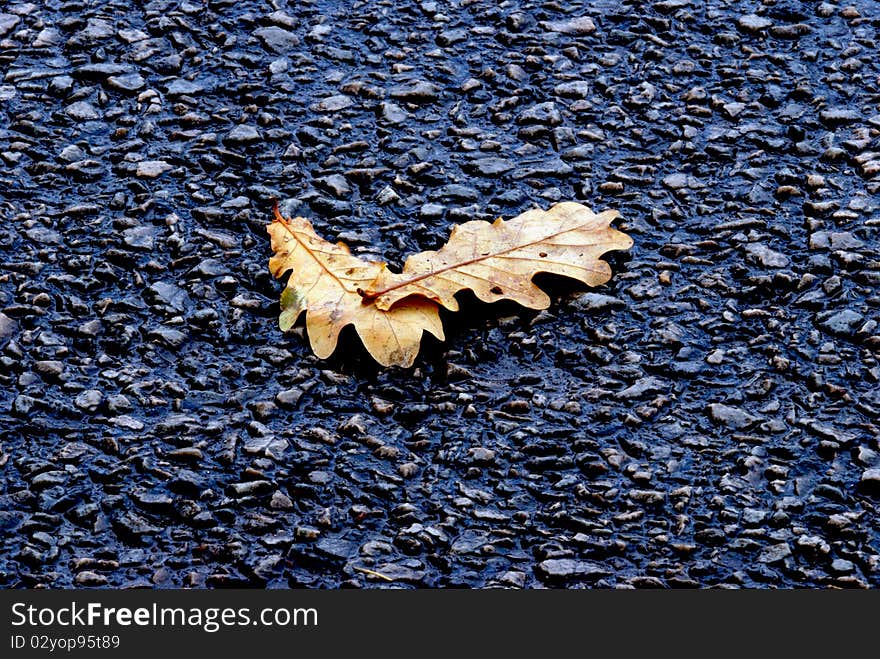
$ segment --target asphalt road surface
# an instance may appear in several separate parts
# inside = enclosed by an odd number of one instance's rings
[[[752,2],[304,1],[11,2],[0,16],[0,586],[219,587],[868,587],[880,585],[880,328],[880,208],[880,10],[877,3]],[[483,305],[463,294],[464,313],[447,316],[448,341],[426,340],[414,369],[380,369],[348,331],[332,360],[317,360],[302,334],[277,330],[279,283],[267,270],[272,197],[289,213],[310,217],[321,236],[349,243],[355,253],[399,264],[407,253],[439,247],[457,222],[506,216],[566,199],[618,210],[635,247],[610,257],[615,276],[598,290],[547,279],[554,305],[540,314],[511,304]]]

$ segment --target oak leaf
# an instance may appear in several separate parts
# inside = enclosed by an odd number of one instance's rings
[[[612,273],[608,263],[599,258],[607,251],[629,249],[634,243],[629,236],[610,227],[610,223],[620,214],[612,210],[597,214],[587,207],[576,202],[561,202],[546,211],[538,209],[528,211],[506,222],[500,218],[491,224],[483,221],[471,221],[455,227],[448,242],[439,251],[426,251],[409,257],[401,274],[381,267],[377,279],[361,293],[381,310],[393,310],[403,300],[426,299],[434,301],[453,311],[459,310],[454,294],[467,288],[485,303],[508,299],[535,310],[549,307],[550,299],[531,279],[539,272],[551,273],[576,279],[594,287],[608,281]]]
[[[368,287],[386,267],[383,263],[367,261],[353,256],[344,244],[332,244],[320,238],[309,221],[301,217],[283,218],[276,205],[274,221],[268,227],[274,256],[270,258],[269,269],[277,279],[292,271],[281,297],[280,330],[287,331],[294,325],[302,312],[306,312],[306,328],[313,351],[321,359],[329,357],[336,348],[340,331],[349,324],[353,325],[368,352],[383,366],[410,366],[417,356],[423,332],[428,331],[442,341],[444,337],[438,306],[434,302],[418,297],[402,301],[387,311],[364,301],[358,290]]]
[[[306,327],[313,350],[319,358],[329,357],[336,348],[340,331],[349,324],[353,325],[369,353],[383,366],[411,366],[417,354],[424,331],[444,340],[438,304],[454,311],[459,309],[454,294],[469,289],[486,302],[508,299],[538,310],[549,306],[549,297],[531,281],[537,273],[546,272],[574,278],[594,287],[607,281],[611,275],[610,266],[600,258],[607,251],[629,249],[633,243],[629,236],[610,227],[618,212],[608,211],[598,214],[575,202],[562,202],[545,211],[539,209],[528,211],[505,223],[500,217],[496,222],[471,221],[456,227],[443,248],[410,256],[401,274],[390,271],[384,263],[367,261],[351,255],[344,243],[332,244],[318,237],[308,219],[282,217],[276,205],[274,220],[268,227],[274,255],[268,263],[275,278],[292,272],[281,297],[280,329],[287,332],[305,311]]]

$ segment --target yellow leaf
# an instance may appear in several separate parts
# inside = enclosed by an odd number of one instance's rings
[[[611,277],[610,265],[599,258],[607,251],[629,249],[634,242],[628,235],[609,227],[618,214],[615,210],[596,214],[586,206],[573,202],[561,202],[546,211],[538,209],[528,211],[506,222],[500,218],[492,224],[482,221],[471,221],[455,227],[446,245],[439,250],[419,253],[408,258],[401,274],[381,268],[375,281],[363,291],[366,299],[373,300],[380,310],[392,310],[402,303],[410,304],[417,299],[432,300],[453,311],[459,310],[454,294],[469,288],[480,299],[488,303],[508,298],[534,310],[549,307],[550,299],[531,279],[539,272],[554,273],[579,280],[591,286],[603,284]]]
[[[327,358],[335,351],[340,330],[352,323],[368,352],[383,366],[410,366],[417,355],[423,331],[427,331],[443,341],[444,335],[437,305],[423,298],[407,300],[387,311],[366,302],[357,291],[367,287],[386,269],[383,263],[365,261],[352,255],[344,244],[332,244],[318,237],[310,222],[302,217],[284,219],[276,206],[274,220],[268,227],[274,256],[269,259],[270,272],[278,279],[291,270],[291,275],[281,296],[280,328],[285,332],[294,325],[302,312],[306,311],[306,328],[313,351],[320,358]]]

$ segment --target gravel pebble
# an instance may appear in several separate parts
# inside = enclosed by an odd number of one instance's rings
[[[732,428],[739,429],[747,428],[757,423],[759,419],[741,409],[723,404],[713,403],[708,406],[709,415],[712,420]]]
[[[564,20],[546,21],[541,22],[541,27],[547,31],[556,32],[568,35],[587,35],[596,31],[596,25],[590,17],[578,17]]]
[[[744,30],[748,32],[759,32],[769,27],[773,24],[773,21],[765,17],[754,14],[747,14],[738,18],[737,25]]]
[[[169,171],[174,168],[169,163],[159,160],[148,160],[139,162],[136,169],[136,177],[143,178],[154,179]]]
[[[88,121],[100,119],[100,115],[93,105],[85,101],[78,101],[70,104],[65,110],[66,114],[73,119],[80,121]]]

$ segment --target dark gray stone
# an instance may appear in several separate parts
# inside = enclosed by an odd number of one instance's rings
[[[277,26],[270,26],[256,29],[253,34],[260,40],[267,49],[277,53],[286,53],[293,52],[296,47],[300,45],[300,39],[296,34]]]
[[[65,110],[66,114],[76,121],[90,121],[99,119],[101,115],[99,113],[92,104],[85,101],[78,101],[69,105]]]
[[[440,90],[438,85],[422,80],[415,80],[404,84],[392,87],[389,91],[390,96],[395,99],[409,103],[420,104],[430,103],[437,100]]]
[[[610,574],[607,568],[598,563],[589,561],[562,558],[544,560],[537,565],[537,572],[543,578],[549,581],[595,581]]]
[[[521,124],[538,124],[551,126],[555,126],[562,123],[562,118],[554,102],[546,102],[534,105],[522,112],[517,118],[517,122]]]
[[[592,19],[585,16],[561,20],[543,21],[540,24],[542,29],[552,32],[557,32],[567,35],[587,35],[596,31],[596,26]]]
[[[20,22],[20,17],[13,14],[5,13],[0,13],[0,37],[4,37],[11,32]]]
[[[258,129],[252,125],[241,124],[229,131],[224,138],[225,143],[237,146],[244,145],[250,145],[262,141],[263,137]]]
[[[109,87],[126,92],[135,92],[145,88],[145,79],[139,74],[133,73],[129,74],[109,77],[107,81]]]
[[[758,423],[760,419],[746,412],[742,409],[719,403],[713,403],[708,406],[708,412],[711,419],[718,423],[734,429],[746,429]]]
[[[856,311],[849,309],[845,309],[837,312],[830,312],[820,316],[819,326],[836,336],[852,336],[864,321],[864,316]]]
[[[487,157],[475,159],[466,164],[465,168],[473,173],[484,176],[493,177],[499,176],[508,172],[515,168],[515,163],[509,159],[498,157]]]

